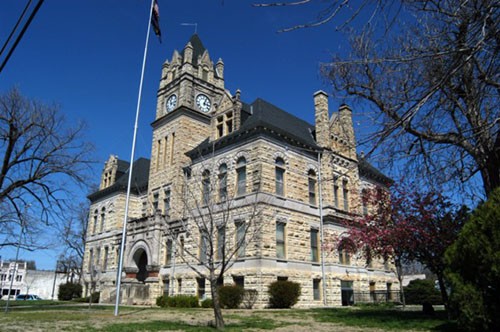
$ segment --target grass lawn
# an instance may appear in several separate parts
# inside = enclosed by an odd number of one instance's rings
[[[207,325],[213,318],[212,309],[189,309],[171,308],[167,309],[138,307],[120,307],[120,316],[114,317],[114,306],[93,305],[90,310],[86,304],[71,304],[58,302],[26,301],[11,302],[11,310],[4,314],[5,302],[0,300],[0,331],[91,331],[166,331],[170,330],[181,331],[216,331]],[[455,331],[457,326],[446,321],[443,311],[438,311],[434,317],[426,317],[420,312],[374,307],[376,308],[347,308],[272,310],[223,310],[226,326],[225,331],[313,331],[317,332],[336,331],[348,332],[353,331]]]

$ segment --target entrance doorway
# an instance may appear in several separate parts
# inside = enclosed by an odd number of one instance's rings
[[[134,254],[133,259],[138,269],[138,271],[136,277],[137,280],[143,282],[147,279],[148,275],[148,272],[146,268],[148,261],[147,255],[144,249],[143,250],[142,248],[137,250]]]

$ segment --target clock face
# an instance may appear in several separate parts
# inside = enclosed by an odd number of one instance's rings
[[[176,107],[177,103],[177,96],[174,94],[167,99],[165,106],[167,112],[170,112]]]
[[[208,112],[209,111],[211,107],[211,103],[209,98],[205,95],[203,94],[199,94],[196,98],[196,103],[199,109],[204,112]]]

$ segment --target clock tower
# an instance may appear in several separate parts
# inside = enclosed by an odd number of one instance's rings
[[[176,201],[175,188],[181,188],[183,177],[183,168],[189,164],[190,160],[185,154],[203,141],[212,136],[212,127],[213,119],[222,104],[226,105],[231,98],[230,93],[224,89],[224,64],[220,59],[215,64],[196,33],[190,39],[181,52],[174,51],[171,60],[163,63],[162,74],[157,95],[157,104],[155,120],[152,124],[153,130],[153,138],[148,189],[148,200],[153,203],[147,208],[151,214],[159,212],[163,214],[168,214],[167,208],[161,205],[168,200],[168,204],[182,204]],[[173,219],[177,216],[168,215]]]

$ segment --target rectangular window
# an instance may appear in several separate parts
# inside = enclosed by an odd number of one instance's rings
[[[349,306],[354,304],[354,300],[353,283],[352,281],[341,281],[341,298],[342,306]]]
[[[284,175],[285,171],[283,168],[277,167],[275,169],[275,178],[276,194],[280,196],[283,196],[284,194]]]
[[[169,215],[170,211],[171,192],[170,190],[171,189],[166,189],[164,192],[164,213],[167,217]]]
[[[310,235],[311,255],[311,261],[316,262],[320,261],[319,260],[318,241],[318,230],[316,229],[311,229],[310,231]]]
[[[166,265],[172,264],[171,263],[172,257],[173,241],[170,239],[168,239],[166,243]]]
[[[216,121],[217,121],[217,126],[216,124],[217,132],[217,138],[219,138],[223,136],[224,135],[224,131],[223,116],[219,116]]]
[[[334,203],[335,208],[339,208],[339,189],[338,180],[338,176],[334,176],[333,185]]]
[[[217,258],[218,260],[222,260],[224,256],[225,242],[225,233],[226,231],[225,226],[220,226],[222,227],[218,227],[217,232]]]
[[[106,216],[104,208],[103,209],[101,213],[101,217],[100,232],[103,232],[104,231],[105,223]]]
[[[203,278],[196,278],[197,282],[197,293],[198,299],[203,300],[204,300],[206,296],[205,289],[205,279]]]
[[[312,170],[310,170],[308,174],[309,178],[308,180],[309,186],[308,184],[309,190],[308,188],[309,194],[309,204],[314,205],[316,205],[316,172],[315,172]]]
[[[104,250],[103,267],[103,271],[106,271],[107,269],[108,262],[109,248],[107,247],[106,246]]]
[[[168,153],[167,155],[168,145],[168,137],[164,137],[163,152],[163,156],[162,165],[165,169],[165,167],[167,164],[167,159]]]
[[[347,184],[348,184],[347,181],[343,181],[343,196],[344,206],[344,210],[347,211],[349,210],[349,203],[348,199],[349,199]]]
[[[101,248],[98,248],[96,254],[96,262],[95,266],[98,267],[99,267],[100,264]]]
[[[244,288],[244,276],[233,276],[233,281],[235,285],[240,287],[243,288]]]
[[[170,163],[172,166],[174,159],[174,153],[175,133],[172,133],[170,143]]]
[[[321,294],[320,289],[321,279],[313,279],[313,300],[321,300]]]
[[[281,222],[277,222],[276,225],[276,252],[277,258],[283,259],[286,258],[285,236],[285,223]]]
[[[182,294],[182,279],[180,278],[178,279],[177,280],[177,294],[180,294],[178,295]]]
[[[93,222],[93,232],[94,234],[97,232],[98,216],[97,214],[98,212],[96,209]]]
[[[244,222],[237,222],[236,225],[236,236],[237,254],[237,258],[241,258],[245,256],[245,248],[246,250],[245,239],[246,228]]]
[[[199,251],[200,262],[205,263],[207,260],[207,247],[208,241],[206,237],[202,235],[200,238],[200,253]]]
[[[246,168],[244,167],[240,167],[242,168],[237,169],[237,194],[240,195],[244,195],[246,192]]]
[[[153,214],[157,214],[156,213],[158,210],[159,201],[158,203],[159,198],[159,194],[158,193],[154,193],[153,196],[153,200],[152,204],[153,210]]]
[[[163,280],[164,288],[163,295],[165,296],[169,296],[170,294],[170,277],[168,276]]]
[[[346,250],[341,248],[340,247],[338,251],[339,257],[339,263],[345,265],[350,265],[350,253]]]
[[[161,149],[162,148],[161,145],[162,141],[160,140],[158,140],[157,143],[156,166],[156,171],[158,171],[160,167]]]

